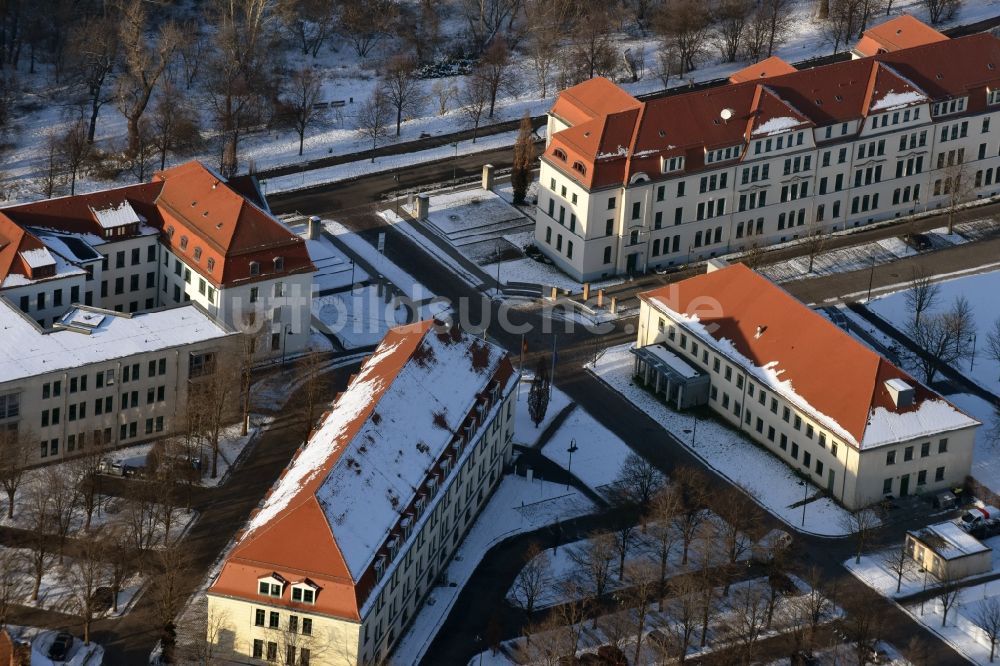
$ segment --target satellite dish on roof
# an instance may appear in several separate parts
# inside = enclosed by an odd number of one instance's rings
[[[725,108],[720,112],[720,116],[725,122],[732,118],[734,113],[733,109],[729,108]]]

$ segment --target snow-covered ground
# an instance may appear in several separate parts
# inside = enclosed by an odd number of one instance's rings
[[[334,334],[345,349],[350,350],[378,344],[390,327],[426,319],[445,316],[451,309],[446,302],[431,300],[411,305],[417,310],[412,312],[410,306],[390,297],[387,302],[385,290],[380,296],[378,286],[370,285],[346,292],[339,292],[314,298],[312,302],[313,317],[324,325],[325,332]]]
[[[59,632],[55,631],[32,628],[21,628],[15,632],[18,639],[31,641],[31,651],[30,662],[32,666],[54,666],[58,663],[62,666],[90,666],[103,663],[104,649],[100,644],[91,641],[89,645],[84,645],[82,639],[78,636],[74,636],[73,643],[66,655],[66,659],[59,661],[54,661],[48,657],[49,651],[56,637]]]
[[[897,573],[889,566],[889,562],[898,551],[897,547],[862,555],[860,564],[855,563],[855,556],[844,561],[844,566],[863,582],[883,596],[901,598],[938,586],[939,582],[934,576],[921,571],[915,561],[910,560],[910,565],[903,575],[899,593],[896,592],[897,582]],[[1000,537],[991,537],[981,542],[994,549],[992,555],[993,561],[992,572],[1000,572]],[[969,578],[979,578],[989,574],[980,574]]]
[[[329,290],[345,289],[353,284],[367,281],[370,277],[325,236],[316,239],[308,239],[308,220],[302,216],[289,216],[282,219],[292,231],[304,238],[311,258],[317,270],[313,277],[313,286],[315,290],[321,292]]]
[[[544,582],[541,592],[535,600],[535,608],[542,608],[576,599],[576,595],[571,596],[566,593],[574,590],[587,594],[594,593],[593,585],[577,561],[585,561],[586,540],[579,540],[542,551],[536,558],[535,568],[544,572]],[[690,546],[688,562],[684,564],[681,533],[676,527],[672,527],[672,541],[668,556],[667,576],[671,577],[687,572],[695,571],[704,566],[706,557],[711,568],[728,563],[728,556],[718,545],[718,528],[706,521],[697,530]],[[632,533],[625,560],[625,572],[619,570],[620,561],[617,555],[611,564],[608,585],[609,591],[633,585],[628,572],[636,568],[652,567],[653,571],[659,571],[660,561],[659,544],[652,530],[656,525],[649,523],[645,532],[637,527]],[[506,596],[511,603],[522,608],[526,605],[525,591],[515,579]],[[743,561],[750,558],[749,539],[741,535],[742,546],[736,560]],[[721,519],[713,515],[709,518],[720,523]],[[565,585],[573,581],[579,585]]]
[[[417,616],[390,658],[390,664],[408,665],[419,663],[476,567],[490,548],[508,537],[592,512],[597,508],[578,491],[560,485],[537,480],[529,481],[521,476],[507,476],[502,479],[497,489],[460,545],[444,575],[449,585],[435,587],[429,594]]]
[[[602,380],[669,431],[695,454],[720,473],[745,489],[758,503],[796,530],[819,535],[838,536],[849,532],[847,525],[847,512],[829,498],[821,497],[805,505],[803,526],[803,507],[792,505],[819,491],[811,485],[803,485],[790,468],[748,439],[712,420],[698,420],[688,414],[675,412],[632,381],[633,356],[628,351],[631,344],[608,348],[598,359],[596,365],[590,363],[586,366]]]
[[[591,489],[601,492],[603,487],[613,483],[617,478],[624,462],[632,450],[621,440],[580,407],[577,407],[568,417],[543,447],[542,451],[543,455],[569,471]],[[570,455],[569,448],[575,442],[576,450]]]
[[[323,222],[327,231],[348,247],[351,251],[359,256],[412,300],[419,301],[435,296],[415,278],[397,266],[385,256],[378,252],[377,248],[341,224],[335,221],[328,220]]]
[[[946,626],[942,625],[943,616],[941,604],[937,599],[927,600],[923,605],[915,604],[902,607],[910,616],[939,637],[974,664],[985,666],[991,663],[989,659],[989,640],[984,633],[975,623],[980,608],[990,599],[1000,598],[1000,581],[992,581],[962,589],[958,599],[948,613]]]
[[[553,386],[547,407],[543,418],[537,426],[531,420],[528,408],[528,400],[533,376],[531,372],[524,372],[517,393],[517,408],[515,412],[515,421],[514,442],[529,447],[534,446],[541,435],[556,416],[564,410],[571,402],[567,395]]]
[[[313,66],[325,77],[320,100],[332,104],[330,109],[317,112],[317,121],[307,130],[303,155],[298,156],[299,140],[292,128],[273,128],[244,133],[240,143],[240,165],[245,171],[251,164],[260,169],[370,149],[371,143],[356,132],[356,117],[363,102],[379,84],[376,64],[404,47],[394,39],[383,39],[364,59],[340,38],[321,48],[317,57],[304,56],[293,46],[274,54],[291,68]],[[29,74],[25,56],[17,73],[25,92],[17,100],[11,121],[13,147],[5,158],[5,175],[1,183],[14,199],[38,198],[37,183],[43,173],[47,157],[46,140],[49,133],[64,134],[78,115],[69,111],[65,87],[49,84],[50,66],[36,62],[37,74]],[[515,52],[513,60],[513,77],[517,84],[499,96],[493,122],[519,118],[525,114],[540,115],[549,109],[558,90],[551,78],[547,97],[542,98],[527,57]],[[774,54],[793,62],[829,53],[833,45],[822,35],[823,22],[813,18],[815,2],[797,0],[791,9],[792,19],[788,40]],[[400,141],[414,140],[422,134],[436,135],[469,126],[453,98],[442,115],[433,94],[426,105],[403,123]],[[653,35],[636,36],[630,21],[622,21],[623,31],[612,38],[617,50],[644,51],[646,64],[637,81],[620,83],[628,92],[639,94],[664,88],[653,64],[659,44]],[[210,104],[203,92],[204,74],[190,92],[208,143],[192,155],[215,167],[219,153]],[[113,103],[101,108],[97,129],[97,147],[111,151],[124,145],[126,120]],[[725,77],[747,63],[721,63],[715,50],[711,48],[695,70],[671,79],[670,85]],[[963,3],[953,19],[942,27],[973,22],[1000,12],[997,0]],[[439,29],[447,47],[463,37],[468,24],[460,12],[442,12]],[[908,13],[926,21],[927,11],[919,0],[904,0],[893,5],[891,14]],[[86,172],[77,181],[77,191],[96,190],[109,184]],[[433,85],[463,87],[466,76],[458,75],[423,82],[428,93]],[[444,146],[444,156],[455,154],[452,146]],[[168,165],[188,157],[169,156]],[[105,88],[112,91],[116,82],[110,79]],[[277,178],[270,191],[282,185]],[[119,182],[130,180],[126,171]],[[418,161],[411,155],[405,164]]]
[[[798,257],[765,265],[760,268],[759,272],[777,283],[808,277],[815,277],[870,268],[873,264],[878,266],[917,254],[917,251],[898,238],[892,237],[877,241],[818,253],[813,260],[812,272],[809,272],[809,256]],[[935,249],[969,242],[966,238],[958,233],[948,234],[946,226],[926,233]]]
[[[1000,409],[980,398],[970,394],[948,394],[947,399],[969,415],[978,420],[983,424],[976,432],[971,475],[978,481],[996,493],[1000,493],[1000,441],[997,437],[1000,433]]]
[[[1000,289],[1000,270],[984,273],[967,275],[937,283],[938,293],[936,304],[929,312],[946,312],[958,296],[964,296],[969,302],[975,322],[975,354],[962,359],[955,363],[956,369],[995,394],[1000,394],[1000,364],[986,353],[988,336],[995,324],[1000,318],[1000,298],[996,297]],[[901,331],[906,331],[911,314],[907,304],[907,288],[872,300],[868,307]]]

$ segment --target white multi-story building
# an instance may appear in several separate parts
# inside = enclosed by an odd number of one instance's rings
[[[502,476],[504,466],[510,462],[516,373],[505,350],[458,330],[428,321],[390,330],[270,492],[241,535],[208,592],[213,656],[230,663],[254,664],[280,661],[285,664],[344,665],[384,663]]]
[[[53,326],[45,330],[5,299],[0,299],[0,329],[4,330],[0,347],[0,430],[17,432],[22,444],[28,437],[40,445],[28,449],[31,463],[53,462],[97,448],[102,450],[168,436],[186,423],[183,419],[191,381],[214,371],[216,364],[232,352],[233,333],[195,305],[178,306],[140,314],[127,314],[86,306],[71,306]]]
[[[866,506],[888,495],[903,496],[961,486],[970,472],[977,422],[771,282],[739,263],[642,294],[634,373],[672,404],[684,404],[685,382],[707,374],[711,383],[702,400],[727,422],[850,509]]]
[[[907,16],[866,32],[852,60],[799,71],[775,57],[744,69],[722,86],[640,102],[604,78],[596,78],[561,92],[549,115],[547,146],[541,161],[535,236],[538,247],[569,275],[584,280],[671,266],[822,232],[839,230],[1000,192],[1000,40],[986,33],[951,40]]]
[[[274,355],[299,352],[307,347],[311,316],[310,303],[313,267],[304,241],[271,215],[252,179],[227,181],[195,161],[156,174],[150,183],[8,207],[0,210],[0,293],[45,328],[55,324],[71,304],[91,305],[119,312],[135,313],[180,303],[195,302],[228,327],[244,331],[264,328],[260,354]]]

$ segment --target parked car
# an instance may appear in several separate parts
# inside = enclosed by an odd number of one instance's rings
[[[932,248],[932,244],[930,238],[926,234],[918,233],[911,234],[907,234],[902,237],[903,242],[915,249],[919,251],[924,251]]]
[[[1000,509],[990,506],[973,506],[956,521],[959,527],[968,532],[972,530],[994,525],[1000,523]]]
[[[849,330],[849,321],[847,317],[841,312],[837,310],[830,311],[830,319],[832,323],[845,330]]]
[[[54,661],[64,661],[66,658],[73,644],[73,636],[64,632],[59,632],[55,638],[49,648],[47,656]]]

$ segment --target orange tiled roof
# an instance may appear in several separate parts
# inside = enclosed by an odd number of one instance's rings
[[[772,56],[762,61],[750,65],[736,72],[729,76],[730,83],[741,83],[749,81],[755,81],[766,78],[791,73],[797,71],[793,66],[777,56]]]
[[[863,56],[871,56],[880,53],[891,52],[941,41],[947,41],[948,37],[909,15],[904,14],[865,31],[854,50]]]
[[[846,441],[862,448],[888,442],[874,440],[883,437],[884,432],[868,432],[875,413],[880,410],[890,416],[917,412],[926,401],[938,401],[948,406],[955,416],[954,422],[970,427],[978,424],[957,411],[939,396],[773,283],[742,264],[734,265],[640,294],[642,301],[660,305],[687,316],[697,316],[697,320],[716,341],[728,340],[734,349],[754,366],[772,371],[814,410],[827,417],[847,434]],[[914,405],[897,409],[884,383],[893,378],[902,380],[916,389]]]

